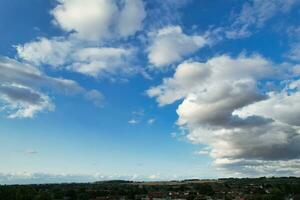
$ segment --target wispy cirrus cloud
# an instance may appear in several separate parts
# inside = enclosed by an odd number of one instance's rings
[[[25,153],[29,155],[32,155],[40,153],[36,150],[34,149],[28,149],[24,151],[26,152]]]
[[[150,124],[150,125],[155,123],[156,121],[156,119],[155,118],[151,118],[147,120],[147,123]]]
[[[258,29],[263,27],[270,19],[279,14],[283,14],[289,12],[295,5],[300,2],[297,0],[251,0],[251,1],[244,3],[240,12],[234,13],[232,19],[233,17],[233,22],[230,26],[226,31],[226,37],[231,39],[247,37],[249,36]]]
[[[300,58],[300,27],[298,26],[292,26],[287,29],[287,33],[289,40],[289,50],[285,55],[285,57],[295,62],[299,62]]]

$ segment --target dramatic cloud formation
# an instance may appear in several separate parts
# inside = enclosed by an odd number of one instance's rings
[[[160,105],[165,105],[183,99],[177,110],[179,118],[177,123],[181,126],[187,127],[189,131],[187,138],[194,143],[206,144],[205,152],[215,159],[213,164],[217,167],[248,174],[258,174],[267,171],[271,173],[272,166],[283,164],[283,160],[289,160],[291,166],[283,174],[296,173],[293,163],[299,163],[300,151],[300,135],[299,96],[299,81],[290,81],[282,91],[262,92],[266,90],[260,83],[267,79],[280,81],[282,77],[278,77],[278,66],[258,55],[249,57],[241,56],[234,58],[225,55],[212,58],[205,63],[193,62],[187,62],[179,65],[173,77],[164,79],[162,84],[147,91],[149,96],[155,97]],[[284,79],[281,84],[288,83]]]
[[[240,3],[228,3],[233,9],[229,21],[224,21],[229,17],[227,11],[220,11],[220,18],[205,14],[211,11],[205,9],[192,9],[190,15],[185,18],[186,23],[180,19],[181,11],[190,11],[183,9],[191,0],[87,0],[57,0],[50,13],[53,25],[61,29],[61,36],[46,32],[26,43],[16,45],[17,54],[14,59],[0,56],[0,112],[10,118],[32,118],[38,113],[55,110],[54,95],[58,94],[73,95],[80,95],[97,106],[102,106],[103,95],[97,90],[86,89],[73,80],[50,76],[43,72],[51,68],[53,74],[78,77],[73,72],[97,79],[106,78],[112,79],[139,72],[147,79],[155,81],[162,75],[155,76],[166,68],[174,66],[175,71],[172,77],[164,78],[161,84],[147,90],[147,95],[155,99],[160,107],[175,103],[179,105],[177,109],[179,133],[172,133],[171,137],[206,146],[199,150],[198,154],[211,156],[214,167],[241,175],[300,175],[300,67],[297,63],[300,59],[300,25],[288,25],[291,29],[287,38],[281,36],[278,45],[278,52],[282,53],[281,44],[287,39],[290,50],[283,55],[288,61],[278,65],[258,54],[247,56],[243,54],[236,57],[221,55],[217,52],[251,52],[256,46],[245,39],[259,30],[265,31],[269,34],[259,36],[263,39],[274,33],[268,23],[274,21],[282,23],[279,18],[291,11],[300,0],[250,0]],[[93,176],[33,174],[0,175],[0,182],[16,182],[26,180],[36,182],[56,180],[95,180]],[[132,113],[126,125],[138,126],[145,125],[155,129],[156,111],[150,116],[146,116],[143,109]],[[265,44],[257,44],[255,51],[267,56],[271,59],[278,60],[283,58],[270,48],[267,39]],[[138,99],[133,94],[135,90],[127,93],[129,97],[124,98],[124,105],[136,103]],[[192,19],[199,12],[205,16],[212,17],[212,21],[197,23],[198,18]],[[149,85],[141,80],[135,80],[129,88],[137,86],[138,90]],[[92,85],[89,78],[79,76],[83,85]],[[232,39],[244,38],[243,46],[238,43],[229,44]],[[154,174],[143,178],[155,179],[161,175]],[[114,93],[109,86],[106,91],[114,97]],[[137,175],[120,177],[136,179]],[[208,57],[206,62],[195,59]],[[109,115],[117,116],[114,110]],[[275,34],[271,41],[279,38]],[[26,152],[32,154],[34,150]],[[210,22],[222,24],[210,24]]]
[[[50,77],[44,74],[38,69],[28,64],[24,64],[12,59],[4,57],[0,57],[0,99],[2,107],[2,111],[8,112],[8,117],[13,118],[20,118],[33,117],[37,113],[46,110],[53,110],[54,106],[49,96],[42,91],[51,89],[50,90],[54,92],[63,93],[68,95],[77,94],[82,94],[99,106],[102,101],[102,96],[97,90],[88,91],[81,87],[74,81],[66,79]],[[90,98],[91,94],[93,98]]]
[[[289,11],[295,4],[299,2],[298,0],[251,0],[243,5],[242,9],[239,13],[234,15],[235,20],[226,34],[228,38],[237,38],[251,36],[253,29],[260,28],[265,25],[266,22],[279,13],[285,13]]]
[[[255,89],[253,83],[252,77],[258,77],[270,75],[273,73],[269,62],[259,56],[254,56],[251,58],[247,58],[242,56],[235,60],[227,56],[219,56],[209,60],[205,63],[193,62],[188,62],[180,64],[177,68],[173,77],[164,79],[162,85],[152,88],[148,92],[149,96],[156,96],[159,104],[164,105],[172,103],[177,100],[181,99],[196,91],[210,92],[214,93],[213,96],[206,98],[218,98],[218,95],[223,95],[226,90],[227,89],[232,87],[231,81],[239,80],[236,84],[240,87],[244,85],[246,89],[246,86],[252,86],[248,89]],[[218,90],[205,91],[206,87],[211,87]],[[219,85],[223,87],[218,88]]]
[[[155,33],[150,34],[153,38],[151,43],[148,49],[149,52],[148,57],[150,63],[157,67],[163,67],[172,63],[180,61],[186,56],[191,54],[195,52],[202,47],[207,44],[207,40],[204,36],[196,35],[192,35],[190,36],[183,33],[181,27],[177,26],[169,26],[163,28],[159,30]]]
[[[299,87],[300,89],[300,80],[292,81],[283,91],[277,92],[269,92],[268,94],[269,98],[263,101],[252,104],[241,109],[234,113],[245,118],[255,112],[257,115],[263,116],[267,118],[271,118],[288,124],[294,126],[300,126],[300,102],[298,101],[300,98]]]
[[[85,40],[99,41],[105,39],[116,37],[127,37],[133,34],[141,28],[144,19],[146,15],[143,3],[141,0],[123,0],[119,2],[114,0],[91,0],[87,1],[75,0],[58,0],[59,4],[51,13],[53,14],[56,23],[64,30],[70,32],[74,31],[76,37]]]

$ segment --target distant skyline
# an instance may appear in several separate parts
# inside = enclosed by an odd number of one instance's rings
[[[1,0],[0,5],[0,156],[2,160],[0,167],[0,184],[30,183],[79,182],[116,179],[139,180],[165,180],[201,178],[278,176],[300,176],[300,0],[230,0],[226,1],[210,0],[49,0]]]

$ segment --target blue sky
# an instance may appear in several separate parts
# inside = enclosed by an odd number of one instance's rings
[[[234,176],[240,177],[247,176],[300,175],[300,100],[300,25],[298,20],[300,4],[298,0],[251,0],[245,1],[229,0],[225,3],[215,0],[183,0],[150,1],[144,0],[89,0],[84,3],[79,0],[31,0],[27,1],[1,0],[0,7],[0,156],[3,162],[0,166],[0,183],[30,183],[87,181],[110,179],[151,180],[163,180],[193,178],[212,178]]]

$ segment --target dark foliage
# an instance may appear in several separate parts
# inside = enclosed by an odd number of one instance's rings
[[[152,199],[156,198],[161,199],[184,199],[188,200],[199,199],[240,199],[259,200],[300,199],[300,178],[291,177],[279,178],[263,178],[251,179],[247,178],[243,179],[234,179],[234,178],[214,180],[193,180],[162,182],[138,182],[124,181],[120,180],[81,184],[55,184],[33,185],[4,185],[0,186],[0,200],[90,200],[113,199]]]

